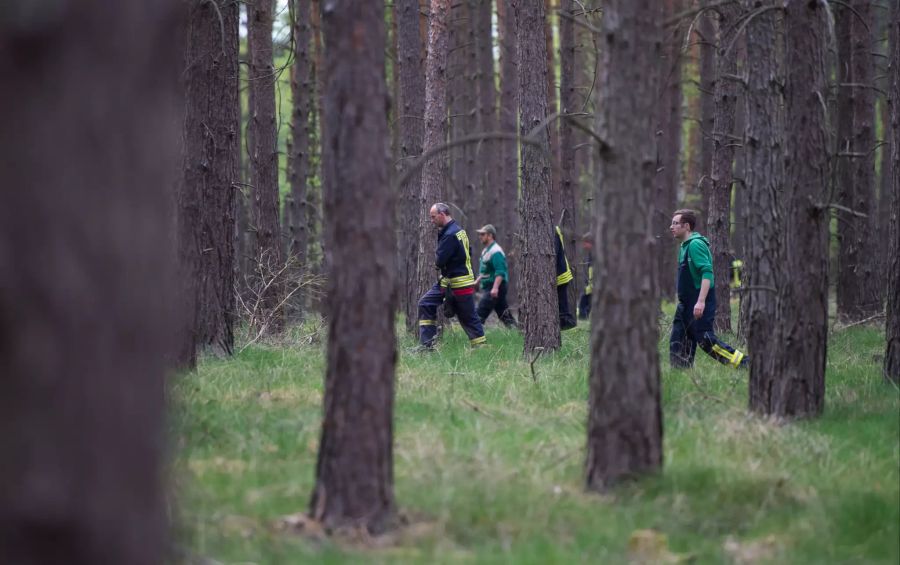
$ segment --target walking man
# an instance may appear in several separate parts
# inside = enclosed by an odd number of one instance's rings
[[[737,368],[746,368],[749,363],[749,357],[718,339],[713,329],[716,307],[715,285],[711,255],[708,240],[700,234],[694,231],[697,221],[696,213],[691,210],[683,209],[675,212],[670,227],[674,239],[680,242],[677,290],[678,301],[670,339],[670,360],[672,367],[687,368],[692,366],[697,345],[718,362]]]
[[[493,310],[505,326],[515,328],[516,322],[510,310],[507,302],[508,280],[509,276],[506,258],[504,251],[496,241],[496,229],[492,224],[488,224],[477,231],[483,247],[480,258],[479,273],[475,283],[479,283],[483,293],[477,308],[478,317],[483,325]]]
[[[577,322],[570,309],[568,298],[568,291],[569,285],[573,281],[574,276],[565,253],[564,240],[560,227],[556,226],[555,231],[557,236],[556,241],[556,280],[558,299],[560,326],[561,330],[568,330],[576,327]]]
[[[439,281],[421,297],[418,304],[420,337],[420,348],[433,349],[437,331],[437,309],[451,293],[456,314],[472,345],[479,345],[486,342],[482,324],[475,310],[474,300],[475,278],[472,270],[470,246],[466,232],[451,218],[449,207],[443,203],[435,203],[430,210],[430,217],[433,224],[439,228],[435,264],[440,273]]]

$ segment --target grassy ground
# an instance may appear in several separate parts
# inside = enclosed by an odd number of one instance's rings
[[[826,414],[818,420],[781,427],[746,414],[746,375],[719,366],[703,355],[692,372],[663,371],[665,467],[662,473],[601,496],[585,493],[582,486],[587,392],[588,338],[587,326],[565,333],[563,351],[536,362],[537,383],[520,357],[522,341],[518,333],[491,327],[488,346],[472,351],[456,325],[434,355],[407,354],[413,342],[404,337],[396,376],[395,485],[398,504],[412,525],[383,542],[316,539],[283,531],[279,518],[306,510],[312,485],[321,414],[323,345],[298,330],[292,342],[282,347],[249,347],[230,361],[205,360],[195,373],[178,378],[172,385],[172,432],[176,446],[173,460],[179,543],[194,555],[231,563],[461,562],[550,563],[647,561],[824,563],[899,563],[900,551],[900,394],[879,377],[884,334],[874,329],[854,328],[834,334],[829,345]]]

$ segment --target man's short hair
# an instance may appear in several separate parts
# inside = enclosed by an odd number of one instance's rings
[[[680,216],[682,223],[687,223],[691,231],[695,231],[695,229],[697,222],[697,212],[691,209],[681,209],[674,212],[673,216]]]
[[[438,202],[433,205],[437,212],[441,214],[448,215],[450,214],[450,209],[448,205],[444,203]]]

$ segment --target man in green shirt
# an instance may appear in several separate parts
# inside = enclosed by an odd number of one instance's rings
[[[492,311],[496,313],[503,324],[508,327],[516,327],[517,325],[507,303],[508,279],[508,268],[504,251],[496,241],[496,229],[492,224],[488,224],[477,231],[484,248],[481,254],[478,278],[476,280],[482,291],[482,296],[477,308],[477,313],[483,325]]]
[[[670,363],[677,368],[687,368],[693,365],[695,351],[698,345],[708,354],[719,362],[737,368],[746,368],[749,363],[749,357],[718,339],[713,329],[716,307],[715,285],[712,261],[708,240],[694,230],[697,222],[696,213],[691,210],[683,209],[675,212],[670,227],[673,238],[680,243],[677,288],[678,301],[670,339]]]

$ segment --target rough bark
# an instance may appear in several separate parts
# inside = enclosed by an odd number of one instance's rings
[[[423,153],[446,143],[447,135],[447,96],[448,78],[447,74],[449,39],[450,0],[432,0],[427,57],[425,67],[425,92]],[[434,265],[434,255],[436,243],[435,232],[428,215],[429,207],[443,198],[448,167],[446,152],[440,152],[428,159],[422,167],[422,179],[417,208],[418,220],[418,258],[417,272],[419,293],[423,293],[434,284],[436,277]]]
[[[186,5],[174,0],[156,2],[89,0],[55,4],[35,19],[33,12],[5,8],[0,23],[0,171],[4,177],[0,226],[0,372],[0,562],[22,564],[63,563],[81,565],[101,563],[155,564],[164,562],[166,515],[162,479],[164,436],[164,378],[175,349],[176,258],[173,187],[179,176],[181,102],[178,98],[184,51]]]
[[[492,0],[474,0],[472,10],[474,18],[475,40],[475,51],[477,58],[477,77],[478,97],[477,132],[490,132],[497,131],[497,92],[494,65],[492,27]],[[487,141],[475,145],[477,184],[477,224],[470,224],[472,228],[479,227],[482,222],[496,224],[496,214],[504,204],[500,198],[500,192],[497,185],[499,179],[497,163],[497,142]],[[505,243],[509,237],[510,233],[502,233],[501,237]]]
[[[291,70],[291,96],[292,102],[291,125],[291,141],[289,149],[289,170],[290,198],[286,204],[290,239],[288,248],[291,263],[295,265],[294,273],[301,276],[308,272],[309,218],[311,211],[308,200],[310,167],[310,126],[314,93],[312,79],[310,51],[311,30],[310,23],[310,0],[291,0],[291,17],[294,61]],[[304,312],[305,297],[300,296],[294,302],[295,314],[302,316]]]
[[[784,187],[783,152],[783,137],[784,127],[779,83],[776,14],[771,10],[752,19],[747,27],[747,84],[745,110],[746,189],[748,202],[747,245],[748,253],[745,259],[745,287],[750,289],[744,297],[748,304],[748,323],[745,331],[753,358],[750,368],[749,391],[749,408],[766,414],[768,392],[780,378],[777,372],[787,351],[777,340],[777,290],[783,287],[787,274],[783,246],[784,221],[782,196]],[[760,6],[759,0],[744,0],[744,9],[749,11],[758,7],[774,5],[775,0],[768,0]]]
[[[698,28],[701,36],[700,57],[700,112],[701,144],[700,148],[701,176],[699,182],[699,187],[702,200],[700,220],[702,226],[708,217],[709,209],[709,198],[712,187],[711,177],[712,171],[712,160],[715,149],[714,136],[716,107],[714,94],[717,82],[717,57],[718,27],[712,11],[708,11],[701,16]],[[702,0],[708,6],[712,0]]]
[[[499,233],[507,233],[504,247],[512,279],[508,292],[508,302],[516,305],[522,278],[520,253],[522,240],[520,224],[519,173],[519,150],[517,141],[510,141],[500,144],[498,188],[501,194],[500,221],[495,225]],[[511,0],[497,0],[498,22],[500,53],[500,80],[499,127],[502,132],[518,134],[518,105],[517,92],[518,84],[517,45],[515,15]]]
[[[658,342],[656,272],[656,242],[652,236],[653,183],[656,169],[654,118],[659,85],[657,73],[646,74],[659,58],[661,41],[655,0],[607,0],[603,9],[597,130],[606,142],[600,150],[602,176],[599,180],[595,240],[604,242],[593,249],[597,255],[592,316],[590,390],[586,474],[587,489],[604,490],[624,480],[661,469],[663,455]]]
[[[737,54],[736,41],[737,21],[742,12],[738,5],[731,4],[718,8],[720,33],[717,54],[717,77],[714,91],[715,111],[715,124],[713,132],[714,150],[712,166],[707,229],[712,253],[717,304],[715,327],[718,332],[731,330],[730,289],[728,283],[731,263],[733,258],[731,246],[731,201],[733,177],[732,170],[736,144],[735,131],[735,112],[737,97],[737,83],[729,76],[735,76],[737,69]]]
[[[544,0],[544,24],[543,31],[545,43],[545,53],[547,57],[547,71],[546,75],[547,89],[547,107],[548,115],[559,111],[558,97],[559,85],[556,78],[556,63],[554,43],[554,27],[553,23],[555,7],[559,0]],[[547,125],[550,136],[551,192],[552,216],[554,222],[558,222],[563,208],[563,202],[559,189],[561,185],[559,120],[554,120]],[[570,285],[570,290],[576,285]]]
[[[565,239],[565,249],[576,281],[568,286],[568,296],[569,304],[574,305],[578,303],[579,284],[580,280],[578,265],[578,244],[581,235],[578,223],[578,175],[575,158],[575,128],[567,118],[561,118],[559,122],[559,148],[560,184],[557,190],[562,219],[559,223]],[[580,98],[576,89],[575,50],[575,24],[571,18],[559,17],[560,48],[559,52],[560,64],[560,115],[572,114],[580,112]],[[570,0],[562,0],[561,9],[569,15],[580,9],[577,2]]]
[[[322,220],[323,195],[326,188],[324,169],[328,154],[320,140],[325,139],[324,108],[324,96],[327,79],[327,70],[324,65],[320,0],[310,0],[311,4],[310,18],[312,35],[313,65],[312,69],[315,88],[315,102],[312,107],[313,134],[318,136],[311,146],[311,161],[319,164],[318,172],[319,184],[310,183],[308,194],[308,236],[310,244],[308,250],[311,269],[317,274],[322,274],[324,267],[324,251],[322,234],[324,227]],[[311,301],[310,307],[315,306]]]
[[[890,57],[890,74],[892,83],[891,96],[891,114],[892,160],[894,164],[892,175],[891,193],[890,250],[889,283],[887,300],[886,345],[883,372],[885,378],[896,384],[900,384],[900,166],[896,166],[900,161],[900,8],[895,3],[892,10]]]
[[[848,138],[841,138],[839,157],[845,157],[838,193],[838,204],[868,217],[861,217],[838,210],[839,249],[837,292],[838,316],[845,321],[856,321],[869,317],[882,309],[875,290],[879,279],[874,271],[877,254],[873,252],[872,229],[876,223],[869,217],[874,207],[875,193],[874,189],[875,99],[871,31],[870,0],[853,0],[848,10],[842,10],[842,25],[841,46],[850,50],[849,56],[841,56],[842,69],[849,59],[849,71],[841,79],[843,97],[849,95],[850,129],[843,132]],[[849,42],[842,35],[849,26]]]
[[[393,526],[395,508],[393,489],[392,426],[396,345],[394,322],[396,304],[394,195],[390,187],[387,159],[389,138],[386,111],[384,4],[358,3],[347,1],[331,3],[323,13],[325,56],[329,77],[325,99],[326,144],[333,153],[327,177],[341,189],[325,192],[327,263],[329,328],[322,431],[316,470],[316,483],[310,503],[310,514],[330,531],[345,527],[363,528],[374,535]]]
[[[550,132],[545,128],[536,137],[540,147],[524,143],[521,148],[521,164],[523,207],[523,227],[524,235],[522,265],[523,276],[521,317],[524,331],[524,354],[529,355],[541,348],[546,352],[558,349],[561,344],[557,299],[555,285],[555,232],[551,209],[551,185]],[[531,0],[515,0],[519,78],[517,94],[520,111],[520,135],[524,137],[547,118],[547,53],[543,33],[546,20],[543,3]]]
[[[684,30],[678,24],[665,35],[662,51],[663,57],[657,64],[657,70],[660,74],[660,86],[659,102],[656,112],[658,126],[656,142],[658,163],[655,187],[653,221],[656,228],[654,235],[660,242],[669,239],[668,229],[672,213],[677,207],[677,188],[680,177],[681,138],[682,134],[682,65],[681,48]],[[657,251],[659,281],[656,285],[663,295],[672,299],[675,290],[671,282],[677,267],[677,257],[669,246],[659,245]],[[660,10],[665,21],[683,10],[682,0],[665,0]]]
[[[469,0],[453,0],[450,10],[447,85],[447,100],[449,111],[449,136],[450,142],[475,132],[475,102],[477,94],[476,86],[470,78],[475,69],[470,64],[470,55],[475,52],[469,36],[471,23]],[[474,168],[471,163],[475,147],[471,144],[461,144],[450,149],[449,181],[444,198],[454,207],[454,214],[464,227],[470,224],[470,216],[475,212],[476,204],[474,186]]]
[[[216,3],[190,3],[186,38],[185,77],[184,155],[179,195],[178,236],[179,265],[181,270],[183,309],[188,326],[179,349],[180,366],[192,368],[195,364],[197,350],[209,349],[218,354],[230,355],[233,348],[233,323],[235,314],[234,265],[235,198],[239,172],[238,29],[238,4]]]
[[[255,234],[255,258],[259,305],[257,316],[260,323],[266,327],[266,333],[276,333],[281,330],[283,324],[280,304],[283,291],[282,271],[284,264],[284,254],[282,249],[279,210],[277,131],[275,96],[276,73],[274,69],[272,31],[274,12],[274,0],[261,0],[247,5],[249,68],[249,103],[248,148],[250,159],[250,176],[253,194],[252,203],[252,229]]]
[[[828,249],[828,231],[829,215],[825,206],[829,153],[827,145],[826,118],[822,97],[827,88],[825,68],[827,21],[826,6],[818,2],[790,2],[786,4],[785,27],[786,80],[785,93],[786,138],[785,217],[791,219],[785,223],[785,267],[791,269],[781,289],[778,311],[778,341],[786,353],[775,370],[779,376],[762,395],[758,409],[765,414],[781,417],[805,417],[818,415],[824,407],[826,349],[827,345]]]
[[[398,176],[404,174],[422,152],[423,138],[423,122],[425,110],[425,78],[422,58],[424,54],[419,27],[419,0],[397,0],[394,5],[398,31],[398,59],[400,86],[399,115],[395,121],[400,132],[399,159],[397,169]],[[401,300],[406,322],[407,332],[417,332],[417,302],[420,291],[417,273],[418,247],[407,242],[401,243],[400,274],[403,279]],[[416,225],[423,213],[420,203],[421,168],[411,174],[409,179],[400,189],[399,224],[402,229]]]

